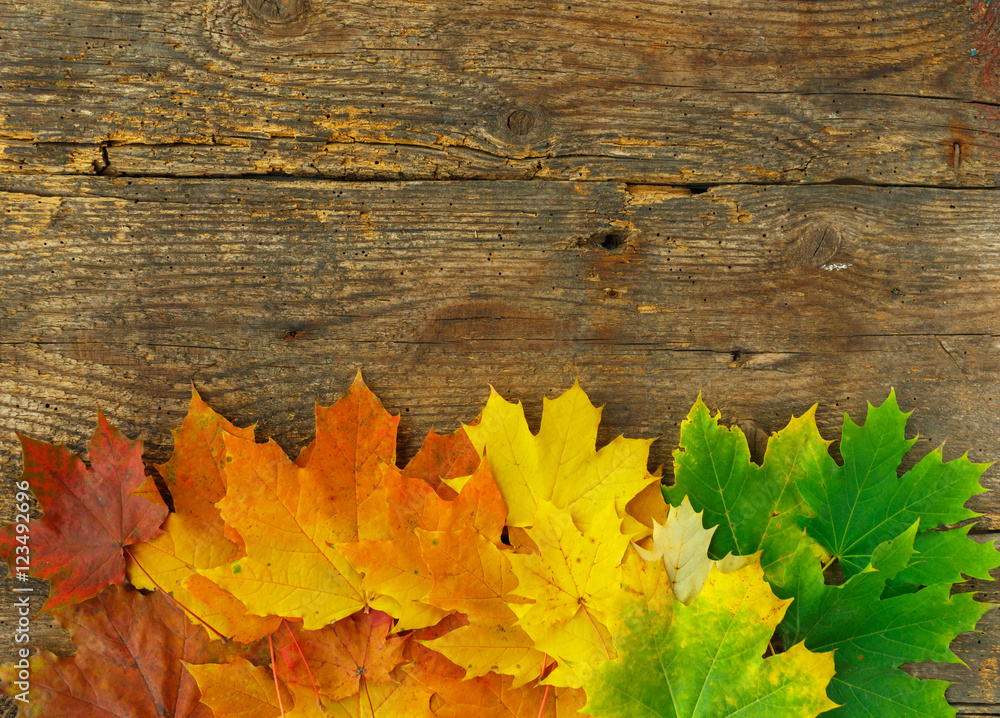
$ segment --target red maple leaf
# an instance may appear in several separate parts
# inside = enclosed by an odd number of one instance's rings
[[[152,481],[144,473],[141,441],[129,439],[110,425],[99,410],[97,428],[88,445],[91,468],[61,444],[53,445],[20,435],[25,466],[20,481],[27,481],[44,511],[43,519],[29,523],[30,575],[51,581],[51,592],[43,610],[81,602],[98,594],[108,585],[121,582],[125,574],[124,547],[156,537],[168,511]],[[13,565],[16,547],[26,544],[17,541],[16,524],[0,529],[0,553]]]
[[[203,663],[222,658],[220,649],[211,645],[204,629],[192,624],[180,609],[159,592],[146,595],[112,585],[93,599],[52,612],[60,624],[68,630],[77,649],[76,657],[56,657],[42,650],[31,659],[31,699],[25,710],[26,718],[106,718],[113,716],[136,718],[212,718],[211,709],[199,702],[200,694],[195,680],[185,669],[182,662]],[[17,667],[5,666],[0,671],[0,676],[9,689],[17,678]]]

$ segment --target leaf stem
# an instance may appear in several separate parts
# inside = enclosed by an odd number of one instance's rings
[[[546,685],[539,710],[536,718],[542,718],[542,717],[549,694],[550,693],[551,685]]]
[[[362,685],[364,686],[366,696],[368,700],[370,710],[373,718],[375,718],[375,712],[373,704],[365,677],[362,675],[360,680]]]
[[[276,669],[274,645],[272,635],[268,634],[272,671],[272,673],[278,701],[279,709],[281,713],[281,717],[284,718],[285,714]]]
[[[545,688],[537,716],[537,718],[541,718],[551,689],[551,685],[546,685]],[[547,653],[543,655],[543,662],[540,676],[537,685],[541,685],[541,681],[546,678],[546,669],[549,657]],[[554,661],[553,666],[556,665]]]
[[[286,619],[282,618],[282,622],[288,630],[294,644],[302,660],[313,687],[317,702],[318,705],[321,705],[320,695],[319,694],[317,685],[306,658],[299,643],[293,633]]]
[[[157,589],[171,600],[172,602],[194,618],[222,640],[223,644],[229,644],[226,636],[212,626],[193,611],[182,604],[159,584],[141,564],[137,560],[127,547],[123,547],[124,552],[132,561],[149,579]]]

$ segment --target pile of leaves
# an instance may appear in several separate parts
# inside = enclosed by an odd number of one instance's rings
[[[837,465],[817,429],[812,408],[770,438],[762,465],[754,464],[741,430],[723,427],[699,398],[682,426],[673,487],[647,471],[649,441],[619,437],[596,451],[600,412],[578,386],[545,403],[538,434],[530,431],[521,407],[493,393],[477,421],[447,436],[431,432],[419,453],[401,470],[396,463],[397,424],[358,377],[345,396],[331,407],[316,406],[316,438],[292,460],[272,441],[256,443],[253,427],[236,428],[194,394],[169,462],[156,467],[173,510],[144,471],[140,442],[127,439],[99,414],[87,465],[64,448],[22,437],[24,473],[45,514],[31,525],[32,573],[52,582],[46,610],[69,631],[78,653],[65,659],[40,650],[31,658],[31,716],[347,717],[738,716],[951,716],[942,681],[918,680],[898,668],[911,661],[959,661],[948,646],[990,608],[950,589],[965,576],[987,578],[1000,559],[993,547],[968,538],[969,527],[946,528],[976,515],[964,508],[986,466],[961,458],[945,463],[936,449],[900,476],[896,470],[912,444],[893,394],[859,426],[846,417]],[[0,536],[1,549],[13,564],[19,535],[9,526]],[[17,676],[10,666],[1,672],[8,689]],[[840,583],[826,580],[836,565],[844,576]]]

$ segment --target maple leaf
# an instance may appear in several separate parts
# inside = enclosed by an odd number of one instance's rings
[[[647,472],[648,451],[651,440],[626,439],[620,436],[595,452],[601,409],[594,407],[576,382],[573,387],[555,400],[545,399],[539,433],[533,436],[528,427],[521,404],[509,403],[493,390],[477,422],[464,427],[478,452],[487,455],[496,480],[508,509],[508,526],[521,527],[532,525],[539,501],[549,501],[559,508],[569,509],[577,525],[584,529],[595,513],[610,502],[621,517],[627,503],[644,488],[659,479]]]
[[[978,578],[990,578],[989,569],[997,565],[998,560],[997,551],[991,542],[979,543],[967,535],[974,525],[970,524],[963,527],[945,531],[931,531],[918,533],[914,541],[914,553],[908,565],[887,582],[883,595],[887,596],[915,591],[922,586],[929,586],[940,583],[950,584],[959,583],[965,580],[963,573]]]
[[[442,653],[465,669],[470,677],[483,676],[491,671],[514,676],[514,685],[518,686],[540,675],[545,658],[524,630],[516,625],[517,617],[511,607],[510,593],[518,583],[510,564],[509,551],[502,551],[496,544],[479,533],[467,530],[417,531],[423,557],[433,576],[434,586],[426,601],[446,611],[460,611],[467,617],[468,623],[427,642],[430,647]]]
[[[757,561],[729,574],[713,567],[698,598],[689,607],[673,600],[662,561],[640,566],[638,556],[630,552],[626,564],[633,590],[620,592],[621,603],[615,629],[620,656],[592,667],[585,664],[580,669],[588,699],[584,711],[601,718],[721,718],[738,715],[742,718],[810,717],[835,707],[824,690],[833,673],[833,655],[812,653],[800,642],[781,654],[760,659],[788,604],[773,595]]]
[[[197,569],[209,569],[234,560],[240,553],[239,547],[224,538],[219,542],[206,541],[199,519],[171,513],[164,524],[164,533],[152,541],[131,547],[128,562],[128,575],[132,585],[142,589],[161,589],[169,592],[177,603],[187,611],[191,620],[208,628],[213,639],[223,636],[247,643],[258,640],[277,629],[281,619],[273,616],[266,617],[250,615],[243,603],[211,581],[197,573]]]
[[[827,476],[835,465],[828,452],[829,443],[821,438],[815,423],[815,405],[801,417],[793,417],[787,426],[769,438],[762,466],[752,463],[746,438],[738,427],[719,427],[719,414],[712,416],[700,396],[681,426],[680,447],[674,451],[675,485],[664,489],[664,495],[675,507],[687,496],[695,510],[703,511],[706,524],[718,526],[711,544],[710,557],[719,558],[728,553],[746,556],[762,550],[762,565],[771,584],[782,584],[785,565],[801,540],[802,530],[796,523],[797,518],[810,513],[797,488],[797,481],[804,476]]]
[[[97,596],[81,603],[53,610],[52,614],[69,633],[77,649],[75,657],[57,657],[41,649],[31,659],[31,699],[25,708],[25,718],[64,716],[79,718],[106,718],[110,715],[134,718],[211,718],[212,712],[199,703],[199,692],[194,680],[185,671],[181,661],[208,661],[219,657],[202,628],[192,625],[181,611],[158,592],[147,595],[110,586]],[[1,670],[5,682],[15,681],[16,669],[8,665]]]
[[[430,590],[422,599],[442,613],[461,611],[446,631],[422,631],[419,637],[434,642],[434,647],[462,665],[474,677],[496,671],[512,675],[516,686],[538,676],[544,662],[542,653],[534,650],[530,637],[514,624],[518,620],[507,604],[509,591],[516,584],[502,540],[506,508],[487,463],[474,456],[478,464],[471,476],[448,477],[443,471],[439,476],[461,491],[452,501],[440,500],[423,480],[387,474],[386,490],[394,539],[390,541],[338,545],[365,574],[366,585],[382,576],[393,582],[397,576],[413,582],[419,574],[431,577]],[[437,490],[450,489],[443,482]]]
[[[44,512],[43,519],[31,525],[31,575],[51,581],[51,591],[43,611],[82,601],[98,594],[108,585],[121,582],[125,575],[124,547],[152,538],[160,533],[160,526],[168,512],[152,481],[145,476],[140,441],[130,440],[110,425],[99,410],[97,428],[88,445],[90,469],[63,445],[53,445],[19,435],[25,464],[21,479],[29,483]],[[18,542],[14,524],[0,531],[0,551],[12,561]]]
[[[414,653],[414,659],[404,667],[404,671],[431,693],[429,714],[441,718],[465,718],[470,715],[479,718],[553,718],[578,715],[586,700],[582,691],[573,689],[551,689],[547,686],[527,685],[515,688],[512,677],[491,673],[463,681],[465,671],[442,655],[417,644]]]
[[[211,409],[192,385],[192,394],[188,411],[179,430],[171,430],[175,447],[169,461],[155,467],[163,478],[173,500],[174,512],[179,515],[200,519],[197,523],[201,540],[215,544],[224,544],[224,523],[215,504],[226,495],[226,483],[222,470],[225,460],[225,445],[224,438],[226,434],[250,441],[254,440],[254,426],[239,428]]]
[[[403,654],[407,638],[388,635],[393,628],[393,620],[389,615],[379,611],[355,614],[317,631],[305,631],[295,626],[276,634],[275,647],[283,659],[278,665],[278,676],[287,683],[295,683],[311,688],[313,679],[321,692],[335,701],[358,694],[362,678],[368,681],[383,682],[392,681],[391,672],[404,661]]]
[[[837,647],[837,676],[831,684],[831,695],[845,704],[837,715],[855,716],[874,711],[892,715],[953,715],[943,695],[947,682],[917,680],[897,668],[903,663],[927,660],[960,662],[948,647],[959,633],[972,630],[988,607],[974,602],[972,594],[951,595],[951,584],[966,575],[989,579],[989,570],[1000,565],[1000,555],[989,545],[979,544],[968,538],[968,527],[941,531],[932,529],[976,516],[963,503],[980,491],[979,478],[988,465],[971,463],[966,456],[944,463],[940,448],[933,450],[900,477],[896,468],[916,440],[905,440],[906,414],[900,411],[893,392],[880,407],[869,405],[865,425],[857,426],[846,414],[840,448],[845,464],[822,476],[810,472],[798,480],[798,488],[814,514],[796,519],[822,548],[838,560],[848,581],[841,587],[825,587],[816,553],[800,546],[788,571],[794,578],[780,594],[798,598],[798,612],[781,627],[785,636],[804,639],[811,648]]]
[[[894,391],[879,408],[869,404],[865,426],[859,427],[845,414],[840,450],[844,460],[844,466],[835,466],[829,475],[809,474],[798,482],[799,490],[816,516],[798,518],[810,535],[839,560],[845,576],[850,577],[866,567],[876,546],[898,535],[919,518],[921,533],[979,515],[963,506],[970,497],[985,490],[979,485],[979,478],[990,464],[973,464],[966,455],[944,464],[940,447],[933,450],[900,477],[896,468],[917,439],[904,439],[906,420],[910,414],[899,411]],[[990,579],[989,570],[1000,565],[1000,555],[967,539],[968,551],[953,550],[937,554],[937,567],[948,576],[960,572],[974,577]],[[962,540],[950,532],[948,538],[926,538],[921,544],[935,546]]]
[[[470,476],[481,463],[480,455],[462,427],[450,434],[439,435],[432,428],[416,455],[408,462],[402,473],[406,476],[423,479],[437,491],[442,492],[442,497],[448,499],[453,498],[450,492],[443,488],[445,481]]]
[[[736,557],[729,554],[718,562],[708,558],[708,548],[717,527],[705,529],[702,523],[702,512],[695,513],[686,495],[680,505],[671,509],[662,525],[654,521],[651,550],[636,544],[636,550],[642,558],[648,561],[662,560],[674,595],[683,604],[690,605],[700,592],[712,567],[718,565],[723,572],[728,573],[752,562],[756,556]]]
[[[290,691],[280,683],[276,687],[271,670],[262,666],[256,666],[243,657],[235,656],[227,663],[185,664],[187,670],[196,681],[201,694],[202,703],[211,709],[210,714],[230,718],[276,718],[296,704]]]
[[[339,700],[325,699],[318,705],[312,689],[307,683],[278,681],[276,690],[273,672],[267,667],[254,665],[240,656],[228,663],[186,666],[196,679],[203,695],[202,700],[213,708],[216,716],[247,718],[274,718],[284,713],[286,718],[429,718],[430,691],[398,668],[388,673],[373,671],[372,675],[365,673],[357,677],[358,691]]]
[[[227,564],[244,555],[241,538],[232,531],[228,537],[224,522],[215,504],[225,496],[226,484],[222,469],[225,462],[225,434],[253,441],[253,427],[239,429],[210,408],[193,388],[188,412],[179,431],[173,431],[174,450],[170,460],[157,468],[172,494],[175,512],[168,516],[160,536],[131,548],[128,563],[128,577],[134,586],[144,589],[160,588],[170,592],[178,603],[188,610],[193,621],[206,623],[215,638],[216,633],[245,642],[252,642],[274,631],[279,626],[279,619],[249,615],[240,601],[195,572],[199,569],[209,569]]]
[[[446,613],[423,601],[433,586],[433,578],[421,555],[419,542],[413,530],[394,523],[391,527],[392,537],[383,540],[336,544],[335,549],[341,553],[361,576],[360,586],[366,595],[381,596],[381,607],[399,619],[399,630],[420,628],[437,623]],[[438,497],[429,484],[419,479],[406,479],[394,467],[386,471],[386,489],[388,505],[393,513],[399,514],[402,507],[412,507],[416,495],[432,503]],[[419,527],[421,519],[417,518],[412,521]]]
[[[271,634],[278,629],[281,619],[273,615],[260,616],[249,613],[241,601],[212,581],[200,575],[195,574],[184,581],[183,590],[174,592],[174,599],[189,612],[189,617],[195,621],[220,632],[226,637],[242,643],[252,643]],[[217,638],[210,629],[210,638]]]
[[[386,467],[395,464],[395,435],[398,417],[390,417],[363,382],[359,373],[347,394],[331,407],[316,406],[317,438],[292,463],[272,440],[262,445],[224,434],[226,494],[217,504],[225,522],[243,537],[248,556],[228,565],[199,571],[240,599],[251,613],[260,615],[273,614],[304,619],[306,630],[313,630],[368,606],[390,610],[398,603],[364,594],[360,576],[334,544],[391,538],[383,478]]]
[[[341,541],[381,538],[387,533],[381,477],[381,466],[396,465],[396,435],[399,417],[390,415],[366,385],[359,371],[348,392],[331,407],[316,406],[316,437],[298,456],[295,463],[315,474],[326,474],[331,478],[337,500],[348,509],[336,514],[334,518],[334,531],[343,537]]]
[[[392,676],[392,680],[380,683],[365,681],[363,689],[353,696],[331,703],[324,704],[324,712],[313,712],[300,718],[404,718],[430,718],[429,709],[431,695],[425,687],[398,668]],[[287,718],[299,718],[296,714]]]
[[[621,521],[611,501],[594,513],[586,531],[579,531],[568,511],[559,509],[549,502],[540,500],[532,527],[526,530],[538,550],[535,554],[511,553],[510,561],[518,582],[514,595],[526,599],[526,603],[510,605],[518,617],[518,625],[534,640],[536,648],[559,660],[560,664],[548,681],[553,684],[579,688],[579,680],[567,668],[578,662],[595,663],[612,657],[611,637],[606,628],[608,614],[620,591],[619,567],[632,538],[621,533]]]
[[[306,629],[312,630],[350,614],[367,604],[360,587],[360,577],[332,544],[342,536],[332,518],[341,508],[326,476],[296,467],[273,441],[263,445],[227,437],[228,494],[219,504],[224,519],[243,536],[248,556],[233,563],[199,572],[230,592],[244,603],[248,610],[259,615],[273,614],[304,619]]]
[[[940,525],[974,516],[962,504],[981,489],[977,481],[986,465],[972,463],[965,457],[943,464],[940,450],[933,451],[900,477],[896,467],[913,444],[904,437],[906,419],[892,393],[882,407],[870,407],[864,427],[858,427],[846,416],[841,450],[845,463],[840,467],[830,456],[815,426],[812,409],[770,439],[762,468],[750,463],[746,441],[738,429],[723,429],[699,400],[683,426],[681,449],[675,452],[677,484],[665,492],[673,500],[690,491],[693,505],[705,505],[707,520],[722,523],[712,540],[713,556],[737,546],[742,550],[763,549],[765,573],[780,597],[796,599],[779,628],[786,641],[804,640],[812,650],[852,645],[836,652],[837,676],[831,686],[831,696],[845,704],[838,715],[869,715],[869,711],[890,715],[947,714],[942,682],[922,682],[897,670],[906,661],[933,660],[955,661],[946,646],[957,634],[973,628],[981,610],[971,597],[949,599],[950,585],[964,574],[987,579],[1000,558],[993,548],[968,539],[968,527],[938,531]],[[837,558],[849,580],[843,587],[826,587],[822,569]],[[895,540],[899,565],[876,561],[873,552]],[[863,624],[872,630],[861,651],[854,648],[855,629]],[[921,637],[915,644],[892,637],[894,628]],[[910,593],[893,604],[880,599]],[[910,624],[923,614],[931,623]],[[834,601],[837,609],[814,613]]]
[[[916,679],[898,668],[904,663],[927,660],[960,663],[948,646],[958,633],[973,630],[979,618],[991,607],[975,601],[971,593],[952,594],[948,583],[935,584],[912,593],[881,599],[887,582],[910,562],[917,530],[916,522],[903,533],[875,548],[869,565],[839,586],[826,586],[819,561],[806,545],[799,546],[789,571],[795,576],[784,591],[795,599],[779,630],[786,644],[801,640],[813,651],[835,650],[836,673],[828,688],[832,699],[844,704],[831,717],[955,715],[945,700],[946,681]]]
[[[662,477],[662,466],[652,474],[658,481],[651,483],[647,486],[628,502],[623,522],[623,532],[635,535],[637,540],[651,534],[654,523],[665,521],[668,513],[669,504],[665,503],[661,485],[659,481]]]
[[[397,630],[420,628],[435,624],[445,615],[445,611],[423,600],[434,587],[433,576],[422,555],[417,531],[452,530],[457,527],[463,531],[475,532],[499,547],[506,513],[506,509],[486,462],[480,462],[475,454],[478,466],[472,476],[464,478],[462,489],[453,500],[443,500],[426,479],[406,477],[394,467],[385,468],[384,483],[392,539],[377,541],[363,541],[336,545],[356,570],[363,574],[362,586],[367,591],[393,598],[399,605]],[[453,495],[454,491],[440,483],[439,492],[442,487]]]

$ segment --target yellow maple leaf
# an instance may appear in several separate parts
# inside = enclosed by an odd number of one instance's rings
[[[204,521],[201,517],[184,514],[170,514],[163,528],[165,532],[152,541],[132,547],[128,567],[130,580],[136,587],[145,589],[160,588],[171,593],[176,602],[186,610],[190,619],[209,628],[209,636],[214,640],[220,635],[242,642],[253,642],[278,628],[281,619],[274,616],[263,617],[249,614],[242,602],[196,572],[220,566],[236,559],[241,553],[240,547],[227,540],[211,541],[206,539],[206,535],[220,535],[215,530],[204,528]]]
[[[465,427],[469,437],[481,455],[486,455],[508,509],[508,526],[525,527],[533,523],[539,501],[548,501],[559,508],[568,509],[577,525],[584,528],[600,508],[610,503],[621,517],[627,503],[645,487],[659,479],[646,471],[650,440],[626,439],[620,436],[599,450],[595,450],[601,409],[593,406],[584,392],[576,382],[572,388],[554,400],[545,399],[539,432],[534,436],[528,427],[521,404],[509,403],[493,390],[478,421]]]
[[[237,439],[227,439],[229,492],[219,505],[226,522],[240,533],[246,544],[247,556],[230,564],[200,572],[241,600],[251,612],[263,615],[270,613],[303,619],[306,630],[315,630],[366,606],[359,575],[332,544],[344,536],[329,516],[337,512],[336,499],[329,483],[323,475],[295,466],[273,440],[262,445]]]
[[[597,662],[611,658],[614,653],[606,622],[620,588],[620,565],[632,538],[621,533],[622,521],[611,501],[593,514],[591,521],[584,532],[577,528],[568,510],[558,508],[548,501],[539,501],[533,523],[526,531],[538,553],[512,553],[509,558],[519,584],[513,593],[529,602],[510,605],[518,617],[518,624],[535,642],[537,648],[560,661],[560,665],[548,680],[555,685],[579,687],[579,682],[566,667],[577,661]]]
[[[480,677],[492,672],[513,677],[513,687],[517,688],[540,677],[546,665],[551,666],[553,661],[536,649],[533,641],[524,630],[516,625],[516,616],[512,612],[495,622],[482,618],[471,621],[469,625],[457,628],[434,640],[426,641],[426,645],[446,656],[465,670],[467,678]]]

